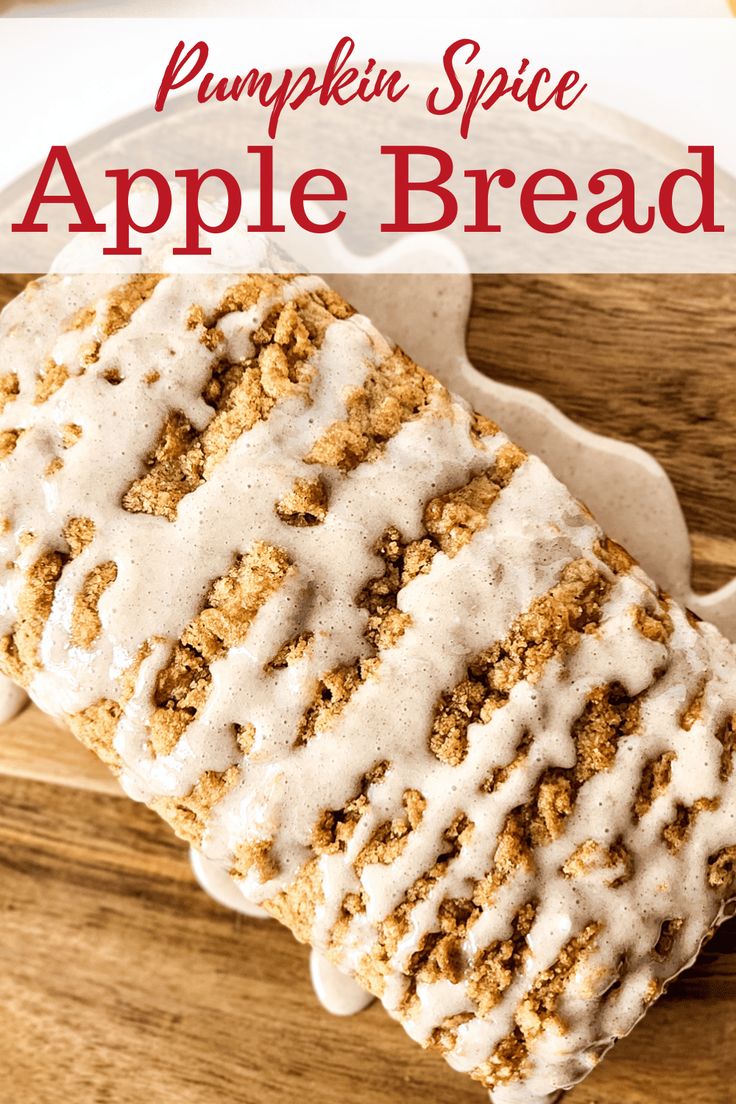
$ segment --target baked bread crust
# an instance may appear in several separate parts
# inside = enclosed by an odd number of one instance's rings
[[[154,807],[180,835],[231,871],[245,893],[376,994],[413,1037],[486,1085],[500,1104],[545,1097],[585,1076],[615,1039],[627,1033],[671,978],[691,962],[736,893],[736,658],[729,642],[665,596],[542,464],[447,391],[315,276],[46,277],[5,308],[0,328],[0,668],[98,754],[132,795]]]

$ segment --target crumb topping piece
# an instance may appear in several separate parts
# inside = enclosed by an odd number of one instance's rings
[[[154,693],[155,707],[149,723],[150,739],[156,755],[170,754],[185,730],[197,716],[207,700],[212,677],[210,665],[227,654],[230,648],[243,643],[259,610],[281,586],[293,565],[284,551],[259,541],[246,554],[237,556],[229,572],[215,581],[207,597],[203,610],[186,628],[175,645],[168,661],[157,675]]]

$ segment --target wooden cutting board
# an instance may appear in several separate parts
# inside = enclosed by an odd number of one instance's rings
[[[333,1019],[318,1006],[309,985],[307,951],[275,924],[236,917],[209,900],[194,883],[186,849],[152,813],[122,797],[113,779],[71,736],[30,708],[0,732],[0,1100],[9,1104],[263,1104],[400,1104],[483,1104],[483,1090],[413,1044],[377,1005],[352,1020]],[[726,581],[736,572],[736,277],[496,276],[477,278],[468,349],[477,367],[504,381],[535,388],[589,427],[642,444],[660,459],[676,484],[693,536],[696,584],[705,589]],[[730,923],[640,1025],[568,1099],[571,1104],[736,1104],[736,922]],[[0,277],[0,303],[22,288],[27,277]]]

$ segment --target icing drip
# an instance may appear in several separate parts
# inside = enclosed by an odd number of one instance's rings
[[[0,675],[0,725],[8,722],[20,713],[28,702],[28,698],[24,691],[4,675]]]
[[[354,1015],[364,1010],[373,1002],[373,997],[368,993],[351,978],[340,971],[322,955],[318,951],[312,950],[310,956],[310,976],[315,993],[322,1006],[331,1014],[342,1017]]]
[[[190,859],[193,872],[201,888],[220,905],[255,919],[268,919],[268,912],[247,900],[239,886],[220,865],[214,863],[193,847],[190,851]]]

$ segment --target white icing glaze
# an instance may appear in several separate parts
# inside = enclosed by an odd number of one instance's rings
[[[493,1099],[511,1104],[575,1082],[613,1038],[627,1032],[643,1011],[646,987],[659,976],[649,957],[665,916],[682,917],[677,968],[690,963],[704,935],[721,916],[704,881],[709,856],[736,839],[734,794],[720,782],[717,728],[736,705],[734,650],[707,624],[698,632],[675,607],[669,648],[637,631],[632,611],[657,606],[647,577],[638,569],[612,582],[598,631],[583,636],[566,664],[552,657],[537,683],[521,682],[487,723],[470,725],[468,754],[459,766],[438,762],[426,740],[438,695],[463,677],[469,658],[503,637],[514,620],[557,582],[565,565],[582,557],[607,574],[594,549],[601,532],[538,459],[528,458],[493,505],[485,527],[453,558],[438,552],[428,573],[417,577],[400,591],[399,608],[413,620],[395,646],[382,652],[377,676],[365,680],[330,729],[295,749],[294,733],[321,674],[368,652],[363,637],[365,617],[353,600],[363,584],[382,570],[372,546],[390,523],[409,540],[422,537],[422,505],[490,467],[505,441],[502,433],[473,444],[465,405],[436,402],[429,417],[405,423],[377,458],[344,477],[323,469],[331,494],[327,519],[315,529],[295,530],[280,523],[272,507],[304,469],[301,461],[328,425],[345,415],[345,396],[390,349],[364,317],[333,323],[315,360],[309,402],[298,396],[279,403],[268,420],[239,438],[202,486],[181,501],[175,522],[126,513],[119,503],[154,445],[165,412],[175,405],[200,430],[212,414],[200,397],[213,357],[184,322],[193,301],[209,312],[222,298],[233,278],[165,279],[127,327],[104,343],[96,369],[73,377],[40,408],[31,403],[36,367],[46,355],[73,367],[90,331],[59,332],[59,322],[115,286],[114,278],[63,278],[44,284],[42,307],[31,318],[20,300],[3,315],[5,356],[22,378],[21,394],[0,417],[0,428],[25,428],[0,477],[0,509],[12,522],[0,552],[22,569],[2,576],[1,634],[12,629],[22,574],[41,549],[54,545],[70,510],[96,521],[96,540],[63,570],[41,645],[42,666],[29,686],[32,698],[49,713],[78,712],[99,698],[117,696],[117,679],[145,640],[162,639],[144,660],[115,738],[127,789],[147,800],[188,794],[205,770],[222,771],[233,762],[231,724],[253,723],[257,736],[239,781],[214,809],[201,847],[207,859],[226,867],[244,840],[273,839],[280,869],[266,884],[251,869],[242,886],[249,900],[268,901],[289,886],[309,856],[311,832],[322,810],[343,808],[363,774],[380,758],[391,764],[344,850],[318,859],[323,890],[311,935],[317,949],[326,950],[345,894],[363,891],[366,911],[355,917],[339,950],[340,967],[352,973],[377,939],[380,924],[443,850],[442,832],[460,810],[476,825],[472,836],[412,915],[412,922],[392,958],[382,999],[390,1013],[399,1015],[407,965],[434,924],[441,899],[466,896],[510,812],[528,799],[541,771],[575,764],[571,728],[594,688],[617,680],[631,697],[644,692],[639,731],[620,741],[614,769],[599,773],[583,786],[561,837],[536,851],[536,875],[519,870],[466,936],[465,955],[507,937],[509,918],[536,892],[540,904],[528,942],[532,954],[489,1018],[474,1017],[460,1027],[449,1061],[468,1071],[484,1062],[508,1031],[516,1007],[534,978],[550,968],[568,939],[596,917],[604,922],[595,948],[569,982],[561,1007],[569,1032],[546,1031],[534,1042],[525,1083],[498,1086]],[[246,642],[213,663],[209,697],[170,755],[152,755],[147,726],[155,676],[209,587],[257,539],[286,549],[296,569],[257,614]],[[565,879],[560,868],[572,851],[601,829],[601,842],[623,835],[634,862],[633,877],[614,891],[603,878]],[[104,634],[90,651],[69,647],[70,609],[87,570],[110,558],[119,566],[117,580],[99,603]],[[403,792],[418,788],[426,800],[425,816],[394,863],[366,865],[359,876],[353,862],[380,826],[400,813]],[[417,1005],[402,1019],[409,1034],[423,1043],[445,1018],[474,1009],[463,984],[444,981],[417,984]],[[647,758],[669,748],[676,753],[671,785],[645,818],[633,825],[628,814]],[[676,856],[663,847],[660,835],[679,805],[706,796],[718,800]],[[268,303],[225,321],[218,356],[243,357]],[[281,644],[304,626],[315,632],[314,648],[296,665],[264,678],[263,666]],[[479,788],[491,767],[508,763],[523,732],[534,733],[531,763],[490,795]],[[607,978],[625,949],[629,963],[619,995],[591,1020],[590,989]],[[53,478],[43,478],[61,424],[81,424],[84,434]],[[688,733],[678,721],[704,670],[710,674],[700,715]],[[313,277],[300,277],[283,290],[284,298],[319,285]],[[102,372],[111,367],[124,377],[112,397]],[[17,536],[30,530],[36,539],[21,549]],[[161,375],[153,388],[142,377],[153,368]]]
[[[472,281],[458,252],[454,274],[447,254],[435,265],[444,271],[433,275],[403,275],[399,278],[382,274],[394,268],[401,273],[406,262],[405,254],[417,249],[417,244],[403,240],[386,253],[354,267],[358,275],[333,277],[336,288],[448,387],[471,402],[476,409],[499,422],[513,440],[540,456],[562,482],[589,507],[604,530],[628,549],[654,579],[685,606],[716,625],[730,640],[736,640],[736,578],[711,594],[699,594],[692,589],[690,539],[678,498],[665,470],[648,452],[627,442],[594,433],[573,422],[541,395],[496,381],[479,372],[469,361],[465,347],[465,336],[472,297]],[[335,267],[347,268],[342,251]],[[371,275],[364,265],[375,266],[377,274]],[[419,267],[409,259],[409,268]]]
[[[515,438],[541,454],[554,472],[588,502],[596,516],[615,518],[616,532],[657,578],[668,581],[677,596],[694,608],[704,601],[711,619],[724,623],[723,632],[734,628],[728,607],[720,609],[733,586],[714,596],[696,596],[682,581],[689,575],[687,539],[681,521],[681,514],[665,471],[645,453],[625,443],[586,432],[530,392],[498,384],[472,368],[465,353],[464,334],[473,285],[468,274],[403,275],[400,281],[365,272],[354,276],[337,275],[332,281],[339,291],[371,317],[380,330],[393,336],[447,386],[467,394],[467,377],[472,373],[477,408],[489,415],[492,411],[504,424],[517,423]],[[356,1014],[371,1003],[364,991],[314,950],[311,954],[311,974],[316,996],[325,1009],[338,1015]],[[217,866],[192,849],[192,865],[201,888],[221,904],[263,919],[269,915],[264,910],[246,903],[240,888]],[[652,540],[652,498],[658,503],[655,512],[672,538],[667,541]],[[400,270],[407,243],[403,242],[394,262]],[[585,481],[576,489],[578,473],[585,473]],[[619,489],[615,502],[608,499],[614,489]],[[547,1102],[559,1097],[555,1094],[539,1099]],[[642,493],[642,484],[650,482],[648,493]],[[386,255],[375,264],[386,266]]]

